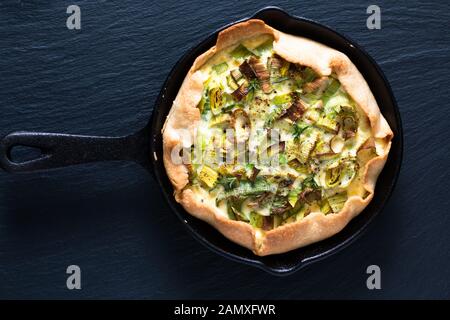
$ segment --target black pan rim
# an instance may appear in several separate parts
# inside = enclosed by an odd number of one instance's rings
[[[255,255],[253,259],[238,255],[220,248],[201,235],[188,224],[178,211],[173,197],[166,192],[162,192],[172,211],[173,210],[192,235],[203,245],[222,256],[238,262],[257,267],[271,274],[279,276],[289,275],[314,263],[320,261],[337,253],[348,246],[356,240],[365,232],[372,221],[383,209],[391,197],[393,191],[397,182],[401,167],[403,156],[403,134],[402,123],[398,105],[389,82],[380,67],[370,55],[360,46],[350,38],[323,24],[307,18],[290,15],[279,7],[270,6],[265,7],[258,11],[250,17],[244,18],[225,25],[204,37],[201,41],[187,50],[175,64],[169,73],[156,100],[151,121],[152,128],[151,147],[151,154],[152,162],[155,169],[157,158],[154,156],[159,153],[156,149],[158,139],[162,139],[161,132],[154,132],[154,128],[159,128],[155,114],[161,113],[160,107],[165,97],[167,88],[178,69],[184,66],[184,60],[188,59],[196,50],[200,45],[217,37],[219,32],[235,24],[254,18],[260,18],[263,14],[274,13],[283,14],[290,19],[309,24],[320,29],[324,29],[340,38],[345,42],[349,44],[371,64],[384,84],[392,104],[398,133],[393,138],[397,139],[399,144],[398,157],[395,162],[395,174],[388,187],[387,193],[375,212],[359,228],[343,241],[329,249],[316,255],[298,261],[296,265],[288,268],[268,266]],[[160,186],[163,186],[163,179],[168,179],[165,170],[162,171],[154,169],[155,176]],[[364,214],[364,211],[359,214]]]

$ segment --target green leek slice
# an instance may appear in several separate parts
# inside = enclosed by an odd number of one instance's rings
[[[211,112],[215,115],[217,115],[221,113],[221,108],[224,102],[224,97],[220,88],[214,88],[210,90],[209,94],[210,106]]]
[[[316,72],[311,68],[308,67],[304,69],[302,73],[303,82],[305,83],[313,81],[317,76]]]
[[[210,120],[209,127],[223,127],[229,125],[231,121],[231,116],[228,114],[219,114]]]
[[[230,53],[232,57],[237,59],[240,58],[245,58],[253,54],[252,52],[243,45],[241,44],[239,44],[236,48],[231,51]]]
[[[292,101],[292,97],[290,93],[286,94],[280,95],[275,96],[272,100],[272,104],[278,106],[289,103]]]
[[[234,91],[235,90],[239,87],[238,86],[235,81],[232,77],[233,76],[229,75],[225,78],[227,79],[227,83],[228,87]]]
[[[326,215],[327,214],[333,211],[332,210],[332,209],[327,199],[323,200],[320,207],[320,211]]]
[[[334,195],[328,198],[328,203],[334,213],[336,213],[340,211],[343,207],[345,203],[347,200],[347,194],[346,192],[342,192]]]
[[[326,116],[322,116],[317,119],[316,124],[317,126],[322,128],[333,133],[336,133],[338,130],[338,122],[334,119],[329,118],[331,117]]]
[[[218,75],[222,74],[223,73],[228,70],[228,64],[226,62],[222,62],[222,63],[217,64],[213,66],[212,65],[212,70]]]
[[[264,217],[261,215],[255,212],[251,212],[250,215],[250,224],[255,227],[257,228],[261,228],[263,225],[263,221]]]
[[[284,59],[281,67],[280,70],[280,76],[282,77],[286,77],[288,73],[290,67],[290,63],[287,61],[285,60]]]
[[[226,198],[230,198],[231,197],[236,198],[240,198],[257,195],[261,194],[265,192],[269,192],[274,193],[276,190],[277,186],[273,184],[269,183],[265,180],[261,179],[257,179],[253,184],[249,181],[241,181],[239,186],[233,189],[222,194],[219,194],[216,201],[220,201]]]
[[[322,96],[322,100],[323,104],[326,104],[329,100],[337,91],[340,87],[340,82],[333,78],[328,86],[324,92]]]
[[[254,51],[260,55],[265,52],[271,50],[272,50],[273,46],[273,39],[269,39],[254,49]]]
[[[313,130],[301,143],[299,153],[296,158],[302,163],[306,163],[312,150],[313,150],[317,141],[319,134],[316,130]]]
[[[214,187],[216,183],[218,178],[218,174],[216,171],[209,167],[205,165],[204,165],[198,175],[199,179],[210,188],[212,188]]]
[[[295,189],[296,190],[291,190],[288,195],[288,200],[289,204],[294,208],[298,200],[298,197],[299,191]]]

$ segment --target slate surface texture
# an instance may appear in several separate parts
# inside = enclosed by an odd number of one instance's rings
[[[331,27],[355,40],[379,63],[391,84],[402,115],[405,143],[402,171],[394,193],[388,204],[360,239],[338,254],[287,277],[275,277],[258,269],[227,260],[208,250],[190,236],[162,198],[155,182],[146,171],[131,163],[100,163],[67,168],[43,173],[12,175],[0,171],[0,298],[293,298],[450,298],[449,134],[450,114],[448,110],[450,58],[450,4],[442,1],[338,1],[210,1],[77,1],[3,0],[0,5],[0,136],[17,129],[82,134],[117,135],[135,132],[146,124],[163,81],[174,64],[184,52],[214,30],[235,20],[249,16],[266,5],[277,5],[293,14],[316,20]],[[66,287],[66,267],[71,264],[80,265],[82,272],[82,289],[69,291]],[[382,290],[366,289],[366,266],[378,264],[382,271]],[[66,29],[66,8],[72,4],[80,5],[82,29],[78,31]],[[366,9],[371,3],[381,6],[381,30],[368,30]]]

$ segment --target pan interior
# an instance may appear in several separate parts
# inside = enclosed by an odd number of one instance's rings
[[[166,175],[163,162],[162,139],[161,131],[168,113],[176,96],[184,78],[196,58],[215,44],[218,32],[227,26],[215,32],[185,54],[173,68],[162,88],[154,109],[151,122],[151,154],[155,175],[170,206],[197,239],[211,249],[229,258],[259,267],[273,274],[288,274],[312,262],[317,261],[338,251],[357,238],[375,216],[380,212],[393,190],[399,173],[402,156],[403,142],[400,116],[396,102],[389,85],[377,64],[356,44],[327,27],[310,20],[294,17],[277,8],[266,8],[256,13],[252,18],[259,18],[269,25],[283,32],[312,39],[342,52],[348,56],[361,72],[368,83],[378,103],[383,114],[394,133],[391,150],[386,164],[378,179],[375,191],[375,196],[368,206],[339,233],[332,237],[317,243],[282,254],[263,257],[256,256],[250,251],[230,241],[208,224],[191,216],[174,199],[172,186]]]

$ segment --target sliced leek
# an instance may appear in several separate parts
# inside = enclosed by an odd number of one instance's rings
[[[216,183],[218,178],[218,174],[216,171],[209,167],[205,165],[204,165],[198,175],[199,179],[206,185],[210,188],[212,188],[214,187]]]
[[[299,143],[301,143],[299,153],[297,154],[297,158],[300,162],[301,163],[306,163],[312,150],[313,150],[317,141],[319,134],[318,132],[314,130],[307,135],[304,140]]]
[[[266,231],[286,224],[304,219],[311,212],[327,215],[341,211],[349,196],[364,195],[365,191],[360,178],[368,161],[376,156],[375,145],[371,139],[370,123],[346,91],[335,74],[325,76],[308,67],[289,62],[273,52],[273,40],[266,35],[254,41],[249,39],[212,58],[206,63],[204,89],[198,103],[198,107],[201,114],[199,136],[200,152],[195,154],[194,159],[200,161],[189,166],[189,182],[193,187],[206,189],[209,195],[230,219],[250,223],[253,227]],[[228,147],[243,146],[231,152]],[[228,128],[233,130],[232,139],[228,135]],[[223,163],[229,157],[233,162]],[[273,136],[277,132],[278,138]]]
[[[347,193],[345,192],[341,193],[339,193],[332,196],[327,199],[329,205],[332,211],[332,212],[336,213],[340,211],[344,206],[344,205],[347,200]]]

